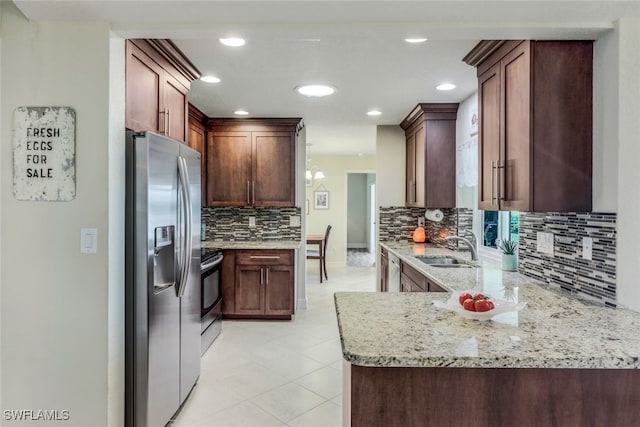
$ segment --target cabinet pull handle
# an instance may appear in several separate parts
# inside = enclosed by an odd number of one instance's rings
[[[498,186],[497,184],[498,201],[504,201],[505,199],[506,188],[504,188],[506,181],[506,170],[505,166],[502,162],[498,162],[497,171],[497,180]]]
[[[256,256],[252,255],[251,254],[250,259],[280,259],[280,256]]]
[[[158,130],[159,134],[164,135],[165,135],[166,115],[166,114],[165,110],[160,110],[158,113]]]
[[[255,181],[252,181],[252,205],[255,205]]]
[[[492,161],[491,164],[492,167],[491,172],[491,204],[494,204],[494,200],[497,201],[497,197],[495,197],[495,193],[496,193],[495,189],[495,185],[494,172],[496,176],[497,174],[497,161]]]
[[[169,136],[170,134],[170,109],[167,109],[166,112],[166,118],[167,122],[166,129],[166,135]]]
[[[266,285],[270,284],[269,283],[269,268],[264,269],[266,270]]]
[[[263,275],[263,270],[264,270],[261,266],[260,271],[260,285],[263,285],[264,284]]]
[[[249,205],[251,204],[250,199],[250,182],[251,181],[247,180],[247,205]]]

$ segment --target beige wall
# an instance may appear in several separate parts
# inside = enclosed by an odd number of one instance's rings
[[[398,125],[377,126],[376,153],[377,160],[376,179],[377,205],[385,207],[394,206],[404,206],[405,202],[405,182],[406,142],[404,130]]]
[[[327,225],[331,225],[332,229],[327,252],[327,262],[337,265],[346,265],[347,223],[347,172],[374,172],[376,168],[375,156],[329,156],[313,155],[311,159],[313,165],[321,168],[326,177],[321,180],[314,180],[313,185],[306,188],[307,199],[309,200],[309,213],[306,217],[306,234],[323,234],[326,230]],[[329,191],[329,209],[325,210],[314,209],[314,191],[322,185]]]
[[[640,169],[637,164],[640,157],[640,139],[638,135],[638,120],[640,116],[640,63],[640,19],[624,19],[619,22],[615,37],[618,41],[618,58],[607,66],[608,72],[606,78],[617,79],[618,85],[615,89],[617,109],[620,113],[606,122],[606,129],[610,132],[617,133],[617,150],[618,154],[617,168],[607,170],[608,174],[617,173],[617,192],[615,187],[604,189],[617,194],[618,221],[617,246],[617,273],[618,279],[617,296],[619,304],[640,311],[640,286],[638,281],[640,253],[640,222],[637,217],[640,212],[640,192],[638,188],[640,181]],[[610,139],[606,135],[604,142],[608,143]],[[612,49],[617,43],[612,42]],[[612,135],[612,142],[616,140]]]
[[[122,247],[116,246],[121,242],[123,228],[114,230],[122,213],[110,212],[109,201],[116,210],[123,194],[109,183],[110,149],[117,147],[110,137],[109,120],[120,112],[110,109],[110,27],[106,23],[36,23],[27,21],[10,2],[2,2],[1,99],[1,175],[0,196],[2,211],[0,227],[1,238],[2,346],[2,409],[67,409],[70,413],[69,426],[108,425],[109,386],[122,398],[120,386],[109,379],[111,369],[109,335],[122,344],[121,322],[109,323],[109,299],[118,304],[118,297],[110,294],[109,286],[122,282],[121,261],[111,268],[109,250],[122,261]],[[15,200],[12,193],[12,115],[17,106],[69,106],[76,110],[76,199],[68,202],[32,202]],[[98,228],[98,254],[80,254],[80,227]],[[60,425],[60,422],[37,422],[38,425]],[[116,418],[112,425],[120,424],[123,417],[113,414]],[[112,378],[121,377],[122,372],[116,372]],[[111,313],[118,317],[120,308]],[[120,138],[124,127],[118,126]]]

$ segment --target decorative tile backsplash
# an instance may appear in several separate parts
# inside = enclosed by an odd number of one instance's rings
[[[609,306],[616,306],[616,225],[617,215],[609,213],[520,213],[519,236],[519,272],[557,286],[574,294],[580,294],[600,301]],[[537,252],[537,232],[554,233],[554,254],[550,255]],[[592,260],[585,260],[582,256],[582,237],[589,237],[593,238]]]
[[[205,235],[206,240],[228,241],[282,240],[288,240],[301,241],[301,226],[290,226],[290,217],[295,216],[301,217],[301,208],[297,207],[288,208],[274,207],[203,207],[201,212],[202,221],[206,228]],[[249,217],[255,217],[255,227],[249,227]]]
[[[379,207],[379,241],[411,241],[413,232],[418,225],[418,217],[424,217],[425,208],[397,207]],[[441,209],[444,215],[442,222],[434,222],[425,219],[425,229],[427,236],[427,242],[440,246],[457,249],[457,242],[445,242],[443,238],[453,235],[457,235],[466,236],[471,229],[472,223],[472,210],[466,209]]]

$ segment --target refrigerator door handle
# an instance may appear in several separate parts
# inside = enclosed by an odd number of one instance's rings
[[[178,159],[179,178],[181,190],[184,216],[184,229],[182,243],[182,265],[180,275],[180,281],[178,291],[178,296],[183,297],[188,279],[191,254],[192,250],[192,241],[191,237],[192,227],[192,210],[186,161],[181,155]]]

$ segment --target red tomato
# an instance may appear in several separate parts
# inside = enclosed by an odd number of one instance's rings
[[[465,310],[472,311],[476,311],[475,306],[475,302],[471,297],[463,302],[463,307]]]
[[[464,302],[464,301],[472,298],[472,295],[470,293],[464,292],[466,293],[462,293],[459,297],[459,302],[462,306]]]
[[[473,295],[473,299],[477,300],[484,299],[485,297],[485,295],[481,293],[478,293]]]
[[[485,312],[493,309],[495,304],[491,301],[487,299],[483,299],[475,301],[474,305],[475,311],[480,312]]]

